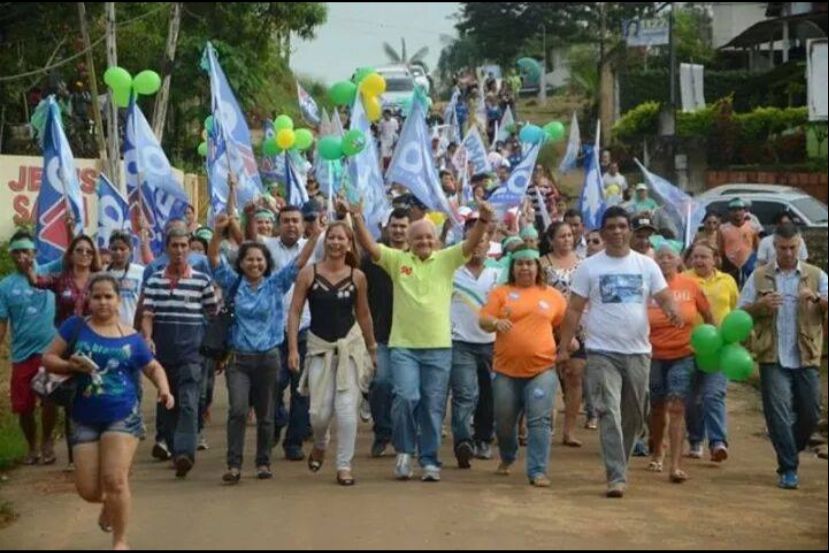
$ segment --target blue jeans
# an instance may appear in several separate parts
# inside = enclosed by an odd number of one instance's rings
[[[174,456],[185,455],[194,461],[197,442],[199,406],[199,401],[201,394],[203,371],[203,363],[192,363],[176,366],[164,366],[172,394],[175,398],[175,405],[172,410],[162,409],[158,410],[161,431],[163,437]]]
[[[301,371],[295,373],[287,368],[287,362],[281,365],[279,370],[275,392],[275,437],[277,441],[282,428],[287,426],[285,437],[283,441],[283,449],[287,450],[293,448],[301,450],[303,442],[311,433],[309,410],[309,398],[300,394],[298,390],[298,383],[304,367],[307,347],[306,332],[299,332],[298,345]],[[279,346],[280,358],[287,360],[288,356],[287,339]],[[290,385],[290,402],[289,411],[285,409],[283,400],[284,392]]]
[[[788,369],[775,364],[761,364],[760,367],[763,408],[769,435],[777,455],[779,474],[789,471],[797,471],[799,452],[805,449],[812,434],[815,430],[820,416],[821,396],[820,378],[817,367],[804,367],[797,369]]]
[[[452,429],[455,451],[462,442],[472,443],[473,438],[472,423],[480,399],[479,386],[479,373],[484,372],[488,380],[492,364],[493,344],[479,344],[456,341],[453,343],[450,381],[452,396]],[[476,420],[476,435],[479,426],[485,426],[485,422]]]
[[[708,374],[696,369],[692,377],[692,392],[686,403],[686,426],[689,444],[693,447],[702,443],[707,435],[709,448],[719,443],[727,445],[727,423],[725,402],[728,380],[720,371]]]
[[[378,343],[376,371],[369,392],[369,400],[372,417],[374,422],[373,429],[376,441],[385,443],[392,442],[392,421],[391,414],[393,391],[391,370],[390,351],[387,345]]]
[[[198,430],[200,434],[204,428],[206,413],[212,403],[215,383],[216,360],[205,358],[203,364],[203,376],[201,392],[199,404],[199,421]]]
[[[526,460],[526,473],[530,480],[539,475],[546,475],[549,459],[551,440],[551,418],[557,385],[557,376],[552,368],[531,378],[515,378],[497,372],[493,384],[495,424],[501,459],[505,463],[509,464],[515,461],[518,452],[517,423],[522,412],[526,413],[528,432],[528,440]]]
[[[450,374],[451,356],[451,348],[414,349],[402,348],[390,348],[390,355],[394,397],[391,412],[393,424],[393,443],[397,453],[414,454],[417,449],[421,466],[440,466],[438,454],[441,443],[441,426],[445,414]]]
[[[677,359],[665,360],[651,359],[651,365],[649,387],[651,405],[672,400],[680,400],[685,401],[689,397],[691,388],[691,380],[694,369],[694,360],[692,356]]]

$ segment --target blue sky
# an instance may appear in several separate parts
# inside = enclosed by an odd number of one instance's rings
[[[316,79],[328,84],[349,78],[355,68],[362,66],[378,66],[388,63],[381,44],[388,41],[399,53],[401,37],[405,38],[408,55],[426,45],[431,50],[425,60],[431,71],[435,68],[441,49],[441,34],[456,36],[452,15],[458,12],[459,3],[406,3],[328,3],[328,18],[326,23],[318,29],[314,41],[293,40],[294,51],[291,57],[291,66],[295,73]]]

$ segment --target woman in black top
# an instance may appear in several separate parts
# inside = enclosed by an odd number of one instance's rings
[[[353,234],[350,228],[342,222],[335,222],[328,227],[325,237],[325,256],[323,261],[303,269],[298,276],[288,319],[288,367],[293,371],[299,371],[298,334],[299,321],[304,302],[308,299],[311,315],[311,324],[307,342],[306,367],[300,382],[300,392],[310,394],[310,415],[314,436],[314,448],[309,456],[308,465],[311,471],[316,472],[321,468],[328,441],[328,431],[332,416],[336,413],[338,442],[337,453],[337,481],[342,485],[354,485],[351,468],[356,441],[361,388],[366,388],[370,380],[376,346],[367,296],[367,285],[364,273],[356,268]]]

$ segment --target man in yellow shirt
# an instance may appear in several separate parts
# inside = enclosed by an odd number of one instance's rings
[[[451,365],[451,344],[450,311],[454,274],[469,258],[494,217],[492,208],[483,201],[478,207],[480,216],[464,242],[436,252],[437,234],[435,225],[429,220],[414,221],[409,228],[409,251],[395,250],[376,243],[365,224],[361,206],[350,206],[358,241],[376,263],[390,275],[394,291],[392,329],[389,341],[391,368],[394,393],[392,408],[393,443],[397,453],[395,476],[405,481],[412,477],[412,455],[418,450],[423,481],[440,481],[439,451],[441,443],[441,427],[445,412]]]

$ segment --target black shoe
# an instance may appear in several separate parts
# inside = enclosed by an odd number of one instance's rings
[[[285,459],[292,461],[301,461],[305,459],[305,456],[301,448],[296,446],[292,447],[288,447],[284,449],[285,453]]]
[[[372,445],[371,450],[371,457],[376,458],[382,457],[387,447],[389,442],[384,440],[375,440]]]
[[[194,463],[188,456],[184,455],[178,455],[175,460],[176,478],[182,478],[186,477],[187,473],[192,469]]]
[[[235,484],[239,483],[241,477],[241,473],[239,469],[235,468],[230,468],[222,477],[222,482],[229,484]]]
[[[161,441],[155,443],[152,449],[152,456],[157,459],[163,461],[170,460],[172,456],[166,443]]]
[[[262,480],[269,479],[273,479],[273,474],[269,466],[263,466],[258,468],[256,474],[258,479]]]
[[[471,468],[471,460],[475,454],[471,443],[467,442],[461,442],[457,447],[455,453],[457,460],[459,469],[467,469]]]

